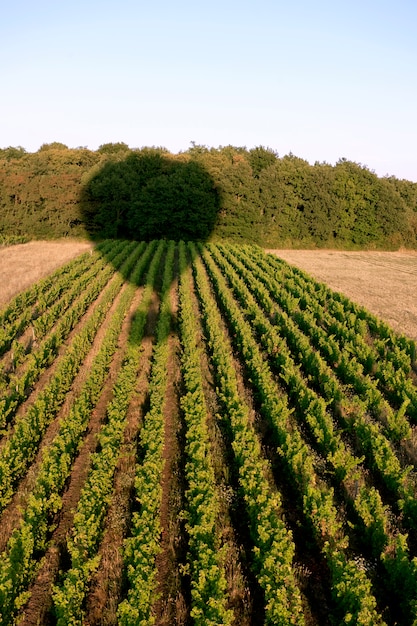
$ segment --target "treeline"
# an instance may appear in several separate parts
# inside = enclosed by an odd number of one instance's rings
[[[342,158],[334,165],[317,162],[313,165],[291,154],[281,157],[273,150],[261,146],[251,149],[230,146],[214,148],[193,144],[189,150],[175,155],[163,148],[130,149],[125,143],[103,144],[96,152],[83,148],[70,149],[62,143],[44,144],[36,153],[28,153],[22,148],[7,148],[0,151],[0,237],[50,238],[68,236],[87,236],[97,239],[118,237],[149,240],[154,238],[195,239],[223,238],[254,243],[267,247],[397,248],[401,246],[415,248],[417,243],[417,183],[388,176],[381,178],[365,166]]]

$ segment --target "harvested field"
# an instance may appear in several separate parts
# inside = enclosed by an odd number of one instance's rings
[[[57,241],[32,241],[27,243],[0,248],[0,307],[15,295],[20,292],[83,252],[93,248],[93,244],[87,241],[69,240],[61,240]]]
[[[417,281],[417,251],[398,251],[394,252],[372,251],[359,252],[324,250],[267,250],[279,257],[307,272],[317,280],[326,284],[332,289],[340,292],[383,319],[397,331],[417,340],[417,300],[415,296]]]

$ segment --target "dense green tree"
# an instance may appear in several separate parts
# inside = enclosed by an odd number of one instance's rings
[[[115,143],[107,143],[101,144],[97,150],[98,153],[103,154],[110,154],[125,153],[129,151],[129,147],[126,143],[122,142]]]
[[[127,156],[120,158],[122,152],[116,151],[116,158],[103,160],[91,172],[82,191],[82,208],[84,217],[90,233],[95,236],[106,237],[125,237],[129,235],[129,228],[127,223],[129,210],[149,178],[161,174],[163,160],[161,154],[148,152],[144,154],[129,152]]]
[[[151,239],[157,237],[164,237],[175,240],[206,239],[210,236],[216,222],[218,209],[218,196],[211,179],[201,166],[194,162],[173,162],[166,171],[158,176],[150,178],[135,202],[131,205],[128,222],[131,235],[135,238],[142,239]]]
[[[412,211],[417,212],[417,183],[413,182],[403,179],[399,179],[394,176],[389,177],[385,177],[381,180],[387,181],[393,188],[402,198],[406,204],[407,208]]]
[[[0,229],[3,234],[12,235],[24,235],[35,238],[46,238],[68,236],[87,236],[81,218],[79,198],[82,187],[82,177],[94,164],[99,159],[99,155],[85,149],[75,150],[51,146],[47,149],[32,154],[26,153],[15,159],[0,159]]]
[[[403,179],[398,179],[392,176],[382,179],[387,182],[402,199],[404,201],[406,208],[406,220],[409,232],[405,242],[407,246],[414,246],[417,239],[417,183]]]
[[[19,146],[17,147],[11,147],[0,149],[0,159],[10,160],[13,159],[18,159],[22,157],[27,154],[26,150],[23,147]]]
[[[211,178],[200,164],[185,156],[176,158],[165,154],[159,149],[146,149],[130,153],[125,159],[118,161],[108,161],[98,167],[86,185],[83,194],[84,214],[93,235],[104,237],[130,237],[136,239],[149,239],[160,237],[175,239],[205,239],[210,235],[216,220],[218,208],[218,195]]]
[[[48,150],[67,150],[69,149],[67,145],[60,142],[52,142],[50,143],[45,143],[41,145],[38,151],[39,152],[45,151]]]
[[[394,246],[399,245],[401,240],[409,239],[409,229],[406,223],[406,206],[399,194],[394,191],[387,182],[379,178],[365,166],[343,159],[338,162],[334,169],[334,180],[333,191],[341,208],[339,212],[343,215],[342,226],[342,236],[358,247],[366,246],[376,247],[383,241],[385,246]]]
[[[306,205],[306,190],[309,180],[311,167],[307,162],[292,155],[287,155],[261,171],[257,184],[257,201],[262,214],[262,239],[268,242],[267,246],[282,245],[299,245],[303,241],[308,241],[309,237],[308,219],[309,209]]]
[[[238,240],[243,240],[255,243],[261,244],[259,225],[262,219],[262,215],[257,202],[256,185],[251,167],[246,154],[241,149],[233,153],[228,146],[224,151],[227,162],[221,170],[217,184],[220,196],[222,221],[223,227],[218,234]]]
[[[80,147],[73,150],[58,142],[43,144],[36,153],[28,153],[21,147],[0,149],[0,235],[38,237],[81,236],[149,238],[156,236],[187,239],[214,236],[255,243],[269,247],[303,247],[322,246],[346,248],[376,247],[395,248],[402,246],[417,247],[417,183],[389,177],[378,178],[375,173],[360,164],[342,159],[334,166],[324,163],[311,164],[291,154],[279,158],[275,151],[261,146],[248,150],[244,147],[224,146],[213,148],[192,143],[188,151],[175,155],[160,147],[130,149],[124,142],[103,144],[96,152]]]
[[[250,165],[252,169],[252,173],[255,178],[259,178],[259,176],[262,171],[275,163],[278,157],[278,153],[270,148],[266,148],[262,146],[258,146],[250,150],[248,154],[248,160]]]

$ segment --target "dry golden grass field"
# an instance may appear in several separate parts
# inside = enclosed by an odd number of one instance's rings
[[[0,306],[2,306],[9,300],[18,293],[78,255],[94,246],[89,242],[72,240],[56,241],[32,241],[27,243],[0,248]]]
[[[355,251],[309,250],[276,250],[272,252],[289,263],[300,268],[335,291],[339,291],[387,322],[395,330],[417,340],[417,251],[398,251],[394,252],[376,251]]]

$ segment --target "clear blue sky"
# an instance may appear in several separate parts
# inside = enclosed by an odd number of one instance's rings
[[[2,86],[0,147],[20,146],[35,152],[44,142],[61,141],[71,147],[86,146],[94,150],[102,143],[123,141],[131,147],[164,146],[173,153],[189,149],[191,141],[211,147],[230,145],[251,147],[262,145],[276,150],[280,156],[290,152],[311,162],[324,161],[333,164],[342,157],[364,164],[381,176],[386,174],[417,181],[417,2],[413,0],[301,0],[211,1],[123,0],[72,0],[65,3],[58,0],[15,0],[3,4],[0,27],[0,77]]]

